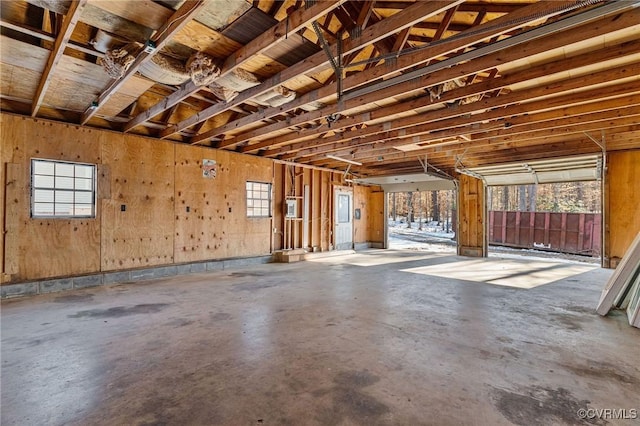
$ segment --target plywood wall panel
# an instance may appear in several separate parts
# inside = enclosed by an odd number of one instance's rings
[[[2,113],[0,122],[3,182],[4,239],[0,248],[4,248],[2,283],[7,283],[195,261],[266,255],[283,246],[283,200],[290,189],[302,197],[304,185],[309,185],[311,206],[308,227],[309,245],[316,250],[328,250],[332,247],[333,211],[333,185],[344,185],[343,174],[275,163],[269,159],[202,147],[195,147],[115,132]],[[39,158],[97,164],[97,214],[95,219],[60,219],[34,220],[30,218],[30,158]],[[249,218],[246,214],[246,184],[247,180],[274,184],[273,218]],[[365,222],[372,223],[375,217],[366,214],[378,204],[370,188],[358,188],[358,195],[366,205]],[[219,171],[215,179],[205,179],[202,174],[202,159],[216,160]],[[372,227],[366,224],[358,233],[366,240],[371,240]],[[297,245],[302,241],[302,221],[298,221]]]
[[[478,257],[485,257],[487,253],[485,213],[485,197],[484,184],[481,180],[465,175],[459,175],[459,207],[458,212],[459,216],[458,253],[460,255]]]
[[[631,151],[611,152],[607,154],[607,167],[605,195],[605,258],[604,266],[614,268],[623,256],[640,229],[640,149]]]
[[[368,235],[369,219],[368,214],[370,203],[369,198],[370,188],[363,186],[356,186],[353,188],[354,200],[354,211],[353,215],[354,233],[354,243],[366,243],[368,240]],[[356,218],[355,213],[355,209],[360,209],[360,219]]]
[[[155,141],[135,136],[108,133],[110,137],[103,141],[102,150],[104,162],[109,165],[110,189],[110,198],[103,200],[104,219],[102,225],[102,270],[112,270],[173,263],[174,195],[174,146],[170,143]]]
[[[269,254],[271,247],[271,218],[248,218],[246,212],[246,203],[245,182],[249,180],[272,183],[272,161],[264,159],[244,156],[229,152],[198,147],[176,146],[175,175],[176,182],[175,225],[175,262],[183,262]],[[217,164],[217,175],[212,179],[203,177],[202,164],[203,159],[214,160]]]
[[[385,194],[381,187],[372,187],[369,195],[368,228],[368,241],[373,243],[384,244],[385,226],[385,214],[384,212]]]
[[[355,219],[354,213],[354,243],[375,243],[382,244],[384,241],[384,193],[381,188],[377,187],[361,186],[354,186],[354,209],[360,209],[361,219]]]
[[[100,163],[100,131],[41,120],[34,120],[4,114],[2,122],[3,153],[12,164],[7,187],[7,214],[10,220],[5,239],[8,243],[5,252],[5,262],[12,281],[63,276],[94,272],[100,269],[100,209],[95,219],[31,219],[30,214],[30,159],[35,158],[83,162],[95,164]]]

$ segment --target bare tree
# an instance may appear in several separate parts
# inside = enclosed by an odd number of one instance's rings
[[[537,190],[537,186],[536,184],[532,184],[528,186],[528,210],[532,212],[536,212],[536,202]]]
[[[438,191],[432,191],[432,220],[438,222],[440,221],[440,208],[439,204]]]
[[[413,192],[408,192],[407,195],[407,228],[411,228],[411,223],[413,220],[413,211],[412,206],[413,196]]]
[[[509,190],[508,186],[503,186],[502,189],[502,210],[508,211],[509,207]]]
[[[397,218],[396,199],[396,192],[392,193],[392,213],[393,221],[395,222]]]
[[[422,202],[422,192],[418,192],[418,230],[422,230],[423,229],[422,224],[423,209]]]
[[[526,186],[522,185],[517,186],[518,196],[518,211],[526,211],[526,204],[527,200],[526,193]]]

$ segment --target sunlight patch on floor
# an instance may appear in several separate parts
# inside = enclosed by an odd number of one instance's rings
[[[337,257],[331,257],[312,259],[306,259],[310,262],[314,262],[332,264],[345,264],[364,267],[371,266],[375,266],[414,261],[446,257],[450,256],[450,254],[442,253],[408,254],[406,250],[402,251],[390,250],[385,250],[378,253],[372,253],[354,254]]]
[[[461,280],[471,281],[526,289],[530,289],[587,272],[597,268],[594,266],[549,262],[511,259],[474,259],[414,268],[404,269],[403,272],[407,272]]]

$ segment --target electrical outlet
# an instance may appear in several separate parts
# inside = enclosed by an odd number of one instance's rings
[[[127,211],[126,210],[126,205],[124,204],[123,203],[120,207],[120,211],[123,212]]]

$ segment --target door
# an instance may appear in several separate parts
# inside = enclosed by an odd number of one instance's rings
[[[335,248],[339,250],[353,249],[353,233],[352,214],[353,192],[345,189],[337,188],[335,189],[334,212],[334,221],[335,225],[334,240]]]

